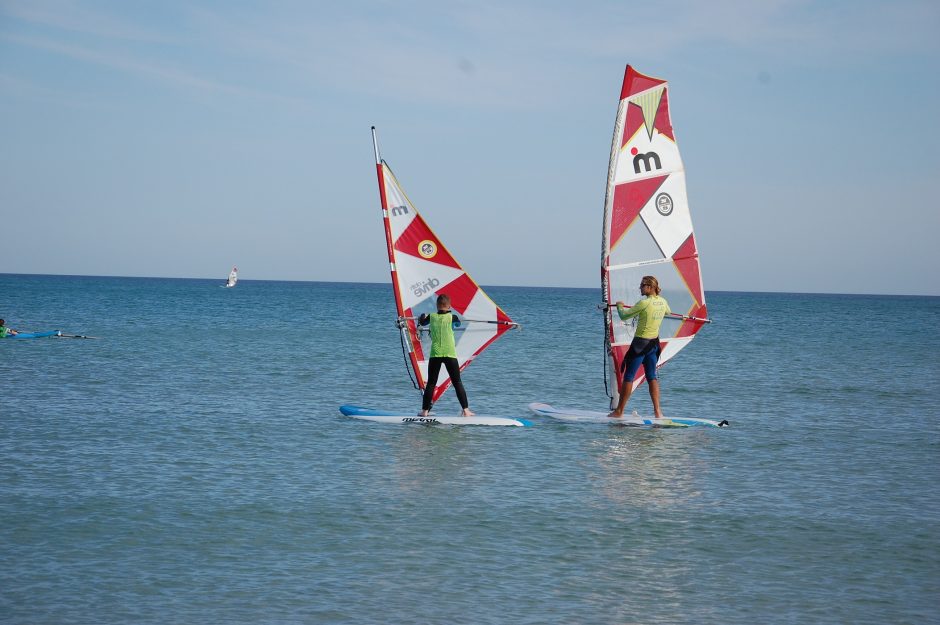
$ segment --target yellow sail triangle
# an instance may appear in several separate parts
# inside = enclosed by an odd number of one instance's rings
[[[666,85],[663,84],[633,97],[629,99],[629,102],[637,105],[641,108],[645,124],[650,140],[652,140],[654,124],[664,90]]]

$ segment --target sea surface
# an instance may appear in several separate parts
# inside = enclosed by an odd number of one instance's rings
[[[533,417],[532,428],[391,426],[348,419],[337,411],[345,403],[418,411],[420,398],[405,372],[389,285],[241,280],[235,289],[220,288],[222,280],[78,277],[0,274],[0,314],[13,328],[93,335],[99,340],[0,340],[0,622],[22,624],[248,623],[574,624],[939,623],[940,613],[940,298],[708,292],[711,325],[661,373],[665,414],[730,420],[727,429],[656,430],[569,424]],[[596,309],[600,289],[491,287],[486,290],[523,327],[495,343],[463,373],[472,408],[481,414],[526,416],[530,401],[604,410],[602,321]],[[435,407],[441,414],[458,412],[452,389]],[[652,412],[644,386],[627,408]]]

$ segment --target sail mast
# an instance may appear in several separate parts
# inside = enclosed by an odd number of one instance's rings
[[[604,342],[605,384],[608,395],[611,399],[611,407],[615,407],[619,399],[619,384],[621,377],[617,369],[618,364],[613,355],[611,340],[613,334],[612,321],[613,311],[611,307],[615,302],[611,301],[609,284],[610,276],[609,268],[610,241],[609,237],[611,220],[613,212],[614,193],[619,149],[619,140],[622,134],[625,100],[621,99],[618,106],[610,153],[607,184],[605,195],[604,216],[602,224],[601,277],[601,285],[604,308]]]
[[[371,127],[376,164],[376,168],[386,239],[391,279],[395,296],[397,314],[401,317],[404,313],[398,280],[393,247],[394,241],[389,217],[388,202],[386,192],[384,164],[381,158],[378,144],[376,126]]]

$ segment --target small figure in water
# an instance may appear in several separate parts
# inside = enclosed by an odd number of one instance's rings
[[[660,391],[656,368],[661,350],[659,338],[659,331],[663,318],[671,312],[667,301],[660,295],[661,289],[655,276],[643,276],[639,289],[644,298],[627,311],[622,300],[616,303],[618,314],[623,321],[638,316],[638,321],[634,338],[621,364],[623,375],[617,407],[608,416],[613,417],[622,417],[627,402],[631,396],[633,380],[640,366],[644,366],[647,383],[656,418],[664,418],[660,405]]]
[[[437,299],[438,312],[430,315],[422,314],[417,321],[422,326],[429,325],[432,343],[428,367],[428,376],[423,396],[422,410],[419,416],[427,416],[432,406],[432,400],[442,364],[446,369],[462,408],[462,416],[475,416],[468,406],[467,396],[461,381],[459,363],[457,357],[453,328],[460,326],[460,319],[451,310],[451,301],[448,295],[440,294]]]
[[[14,336],[18,334],[16,330],[9,328],[5,326],[5,320],[0,318],[0,338],[5,338],[8,336]]]

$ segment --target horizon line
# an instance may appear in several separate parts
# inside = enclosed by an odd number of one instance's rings
[[[762,294],[769,295],[827,295],[873,297],[890,297],[895,296],[933,298],[940,298],[940,295],[907,293],[862,293],[815,291],[746,291],[722,289],[705,289],[706,293]],[[77,278],[107,278],[157,280],[180,280],[223,281],[223,278],[211,277],[148,276],[136,275],[61,274],[6,272],[0,272],[0,276],[70,277]],[[280,282],[310,284],[353,284],[381,286],[386,285],[391,286],[390,282],[374,282],[334,280],[261,279],[239,278],[239,283],[246,282]],[[581,290],[599,290],[601,286],[595,287],[579,287],[565,286],[481,284],[480,287],[493,288],[552,289]]]

